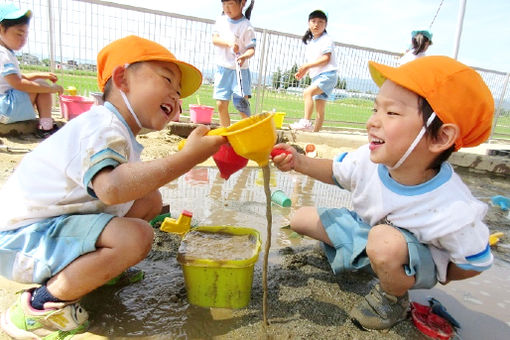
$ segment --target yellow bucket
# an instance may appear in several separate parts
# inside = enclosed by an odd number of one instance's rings
[[[286,114],[285,112],[274,112],[274,120],[275,128],[277,129],[281,129],[283,124],[284,118]]]
[[[261,246],[260,234],[254,229],[241,227],[227,226],[201,226],[191,229],[194,230],[212,233],[225,233],[235,235],[251,235],[256,239],[253,248],[253,256],[247,259],[239,260],[226,259],[222,260],[202,259],[185,259],[180,248],[178,253],[177,260],[182,266],[188,300],[191,304],[203,307],[232,308],[230,309],[243,308],[249,304],[251,296],[251,290],[253,279],[254,266],[257,261]],[[182,241],[186,242],[186,235]]]

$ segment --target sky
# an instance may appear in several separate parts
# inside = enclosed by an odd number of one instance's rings
[[[251,19],[253,27],[288,33],[303,35],[307,28],[307,18],[309,13],[317,8],[328,12],[328,32],[336,42],[396,52],[405,52],[411,41],[411,31],[419,29],[430,29],[433,34],[433,45],[428,49],[428,54],[438,54],[453,57],[458,34],[460,8],[464,0],[283,0],[256,0]],[[465,10],[457,59],[470,66],[509,73],[510,67],[510,0],[465,0]],[[213,20],[222,12],[220,0],[192,0],[188,1],[174,0],[167,1],[153,0],[109,0],[113,2]],[[439,10],[431,28],[430,26],[440,6]]]

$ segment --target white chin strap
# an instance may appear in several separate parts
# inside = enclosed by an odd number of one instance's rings
[[[120,93],[124,101],[124,102],[132,116],[141,130],[142,126],[142,125],[133,109],[132,108],[125,94],[121,89],[120,92]]]
[[[418,143],[419,143],[426,131],[426,128],[428,128],[436,116],[435,112],[432,112],[426,123],[426,126],[423,126],[420,131],[407,150],[397,163],[392,167],[387,168],[390,170],[394,170],[401,166],[415,148]]]

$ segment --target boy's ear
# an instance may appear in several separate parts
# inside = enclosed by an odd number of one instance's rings
[[[440,128],[437,138],[431,141],[431,143],[429,147],[432,152],[437,152],[439,153],[449,148],[454,144],[458,137],[460,132],[458,125],[447,123],[449,124],[443,124]]]
[[[128,87],[127,85],[126,74],[126,68],[123,66],[118,66],[113,69],[111,78],[114,86],[118,88],[124,92],[126,92]]]

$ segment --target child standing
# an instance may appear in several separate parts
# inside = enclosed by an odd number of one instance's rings
[[[432,288],[438,280],[442,284],[475,276],[491,266],[493,259],[488,243],[489,231],[483,220],[488,206],[473,197],[469,190],[446,160],[452,152],[461,148],[479,145],[489,137],[493,120],[494,104],[491,93],[476,71],[450,58],[441,56],[430,56],[418,59],[396,68],[370,62],[369,67],[373,79],[380,89],[375,101],[373,113],[366,123],[369,143],[352,152],[342,154],[334,160],[308,158],[284,143],[275,147],[287,149],[291,154],[274,156],[274,162],[281,171],[295,170],[326,183],[335,184],[351,192],[353,210],[302,207],[292,216],[290,224],[293,230],[321,241],[333,272],[338,273],[366,268],[372,270],[380,281],[365,298],[351,310],[350,316],[366,329],[386,329],[405,318],[409,306],[408,289]]]
[[[25,45],[28,34],[29,22],[33,12],[29,10],[20,10],[14,5],[10,3],[0,5],[0,71],[1,75],[0,82],[0,123],[5,124],[34,119],[36,115],[34,109],[35,105],[39,114],[39,124],[35,135],[41,138],[45,138],[54,133],[58,128],[51,117],[52,93],[62,94],[64,88],[54,83],[58,80],[56,74],[45,72],[25,75],[21,73],[18,61],[14,53]],[[48,84],[45,80],[50,80],[53,84]]]
[[[251,113],[248,100],[251,96],[251,78],[248,59],[254,55],[256,43],[255,32],[249,20],[255,1],[251,0],[250,4],[243,15],[242,11],[246,3],[246,0],[222,0],[223,13],[217,19],[213,29],[213,43],[215,47],[216,63],[217,67],[215,75],[214,90],[213,98],[216,99],[221,126],[230,126],[230,117],[228,111],[229,100],[233,97],[233,104],[240,113],[242,118],[250,117]],[[236,62],[240,67],[242,83],[242,92],[238,85],[238,81],[236,71]]]
[[[202,77],[200,71],[193,66],[176,59],[172,53],[157,43],[135,36],[129,36],[113,42],[102,49],[97,58],[99,88],[104,92],[105,106],[96,106],[68,123],[56,133],[41,143],[25,157],[0,191],[0,274],[14,281],[43,284],[38,288],[32,288],[21,293],[14,304],[1,317],[1,327],[14,338],[30,338],[50,335],[60,338],[86,330],[88,314],[76,302],[83,296],[117,276],[131,266],[143,260],[151,248],[153,231],[148,222],[162,210],[162,199],[158,188],[177,178],[216,152],[225,139],[219,136],[205,136],[209,129],[202,125],[192,131],[182,151],[151,161],[140,161],[143,146],[134,139],[142,128],[161,131],[180,111],[179,99],[190,95],[200,87]]]
[[[326,13],[320,10],[315,10],[309,14],[308,23],[309,28],[301,40],[306,46],[306,58],[307,62],[299,67],[298,71],[295,75],[296,79],[300,80],[308,73],[312,79],[312,83],[303,91],[304,103],[304,118],[297,123],[291,124],[291,128],[298,130],[304,130],[317,132],[321,130],[324,119],[326,100],[330,97],[338,79],[336,59],[334,49],[334,42],[327,33],[326,29],[328,20]],[[316,117],[315,126],[312,126],[311,117],[314,110],[314,102],[315,100]]]
[[[419,30],[415,31],[412,31],[411,35],[412,37],[411,47],[399,60],[399,64],[401,65],[412,60],[425,56],[428,48],[432,43],[432,33],[427,30]]]

